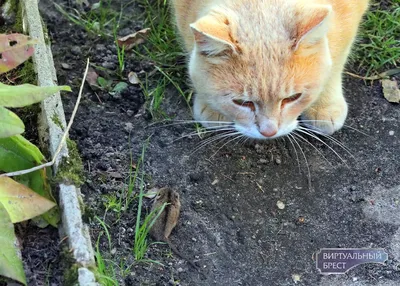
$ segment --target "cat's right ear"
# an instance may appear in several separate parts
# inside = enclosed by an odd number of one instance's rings
[[[314,5],[311,9],[307,3],[304,9],[304,5],[301,0],[298,6],[299,11],[296,16],[298,22],[297,27],[295,46],[296,51],[300,45],[304,44],[310,46],[318,42],[327,35],[329,27],[329,19],[332,13],[332,7],[329,5]]]
[[[217,17],[213,15],[208,15],[201,18],[194,23],[190,25],[196,43],[196,47],[199,53],[205,56],[213,57],[224,56],[231,54],[237,53],[238,49],[233,41],[231,34],[231,28],[228,20],[221,17]]]

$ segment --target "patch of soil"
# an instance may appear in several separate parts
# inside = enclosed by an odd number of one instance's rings
[[[60,241],[57,229],[53,227],[40,228],[30,221],[21,223],[15,225],[15,229],[20,246],[24,268],[28,285],[36,285],[34,286],[49,285],[54,286],[62,285],[62,277],[61,254]],[[21,118],[25,125],[25,131],[22,135],[32,143],[39,146],[39,141],[37,128],[38,116],[40,109],[39,103],[23,108],[10,109]],[[27,83],[35,84],[35,78],[32,61],[28,60],[16,68],[4,74],[0,74],[0,82],[9,85],[15,85]],[[15,21],[15,15],[8,17],[1,8],[0,24],[2,32],[7,33],[11,33],[22,32],[14,27]],[[1,7],[5,1],[0,1]],[[1,281],[0,285],[3,285]]]
[[[29,222],[28,225],[24,225],[20,224],[16,225],[17,234],[21,245],[24,268],[27,278],[28,285],[42,286],[47,285],[55,286],[62,285],[63,270],[61,258],[61,246],[58,232],[55,228],[49,227],[43,229],[39,228]]]
[[[334,139],[325,138],[323,143],[316,139],[308,138],[315,147],[300,140],[301,152],[298,145],[286,139],[264,142],[243,142],[229,138],[203,146],[204,141],[193,134],[194,126],[182,124],[153,124],[143,106],[144,101],[141,89],[131,85],[128,91],[116,97],[86,89],[70,137],[77,141],[84,162],[87,178],[82,188],[93,242],[97,240],[104,229],[90,214],[100,217],[108,227],[112,242],[111,251],[104,234],[98,243],[103,257],[123,266],[116,273],[119,285],[301,285],[335,285],[318,274],[312,257],[320,248],[335,247],[368,247],[385,248],[390,257],[385,265],[366,264],[351,270],[344,278],[344,285],[385,285],[400,283],[399,255],[392,249],[399,226],[395,216],[390,223],[367,217],[363,209],[374,202],[369,199],[376,191],[388,189],[398,185],[400,135],[400,113],[398,106],[387,103],[378,85],[367,86],[361,81],[346,77],[345,90],[351,106],[346,128],[334,135]],[[163,264],[136,262],[133,254],[137,208],[136,201],[119,214],[111,209],[105,212],[105,206],[113,196],[117,199],[125,195],[131,162],[137,164],[143,146],[150,136],[145,156],[145,190],[155,186],[169,186],[178,190],[181,196],[182,212],[177,228],[172,233],[171,240],[185,256],[189,257],[201,268],[202,276],[183,260],[170,253],[166,245],[152,244],[145,257]],[[70,84],[76,93],[62,96],[67,118],[71,114],[84,68],[85,59],[89,57],[94,65],[113,70],[117,67],[116,52],[112,38],[94,38],[81,28],[70,23],[57,12],[50,1],[41,1],[40,5],[51,37],[60,84]],[[169,117],[178,120],[191,120],[191,115],[184,100],[172,89],[167,92],[162,108]],[[127,54],[126,71],[151,72],[153,68],[150,62],[138,61],[134,54]],[[121,23],[127,33],[144,28],[132,17]],[[123,11],[128,15],[139,15],[140,8],[134,3]],[[278,201],[284,201],[285,209],[279,209],[276,205]],[[68,1],[57,0],[57,3],[70,7]],[[64,69],[61,63],[67,63],[72,69]],[[293,275],[300,275],[300,281],[293,281]],[[145,211],[149,209],[150,201],[145,201]],[[391,205],[382,205],[383,209],[396,207]],[[336,142],[348,147],[349,153]],[[112,1],[119,8],[120,1]],[[335,155],[332,149],[340,155],[342,160]]]

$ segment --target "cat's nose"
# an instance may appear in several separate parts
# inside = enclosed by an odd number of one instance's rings
[[[278,128],[277,123],[273,120],[267,120],[267,122],[265,122],[260,126],[260,130],[259,131],[263,136],[268,137],[272,137],[278,133]]]

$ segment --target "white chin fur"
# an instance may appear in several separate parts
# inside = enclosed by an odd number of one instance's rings
[[[279,137],[284,136],[290,133],[298,127],[298,120],[294,121],[289,125],[279,129],[277,134],[271,137],[266,137],[261,134],[258,129],[254,124],[250,127],[246,127],[236,124],[235,125],[235,129],[244,135],[250,138],[264,140],[270,139],[274,139]]]

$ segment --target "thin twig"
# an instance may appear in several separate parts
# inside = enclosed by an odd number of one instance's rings
[[[78,109],[82,95],[84,86],[88,71],[89,65],[89,60],[88,58],[86,68],[82,82],[77,99],[76,103],[69,122],[65,131],[63,135],[56,151],[53,157],[52,161],[46,163],[29,169],[13,172],[2,174],[0,174],[0,177],[9,177],[22,175],[26,174],[54,165],[64,145],[70,129],[72,125]]]
[[[387,78],[396,74],[400,73],[400,68],[396,68],[384,72],[374,76],[366,77],[362,76],[349,72],[345,72],[345,74],[346,74],[359,79],[368,80],[372,81]]]

